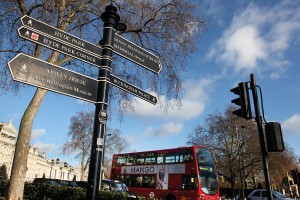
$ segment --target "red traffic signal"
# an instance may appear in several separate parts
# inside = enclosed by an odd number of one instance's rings
[[[251,105],[250,102],[249,94],[247,86],[247,83],[243,82],[242,82],[238,84],[238,87],[229,90],[235,94],[239,95],[239,97],[235,99],[234,98],[231,102],[241,107],[241,108],[232,112],[234,114],[245,119],[252,119]]]

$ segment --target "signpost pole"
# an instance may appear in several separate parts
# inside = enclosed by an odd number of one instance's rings
[[[101,187],[102,173],[102,164],[104,144],[104,137],[106,129],[107,115],[108,97],[109,85],[109,81],[102,81],[105,80],[109,80],[111,69],[113,46],[113,42],[116,28],[117,24],[120,19],[119,15],[116,13],[117,11],[116,7],[110,5],[105,8],[105,12],[100,16],[104,23],[102,50],[101,66],[99,70],[97,100],[95,112],[94,126],[92,144],[91,149],[89,170],[88,179],[88,185],[86,199],[89,200],[96,200],[99,189]]]

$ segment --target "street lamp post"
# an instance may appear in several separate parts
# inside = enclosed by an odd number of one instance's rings
[[[54,159],[52,159],[50,164],[51,166],[50,175],[50,179],[53,178],[51,177],[52,171],[52,170],[54,163]]]
[[[60,161],[60,159],[58,157],[56,160],[56,165],[58,165]],[[56,177],[56,172],[57,170],[55,168],[54,180]]]
[[[65,170],[63,169],[68,169],[68,163],[66,162],[64,162],[64,166],[62,168],[61,166],[61,171],[62,175],[61,173],[62,178],[60,179],[64,180],[65,179],[64,174],[65,176]]]
[[[239,127],[238,126],[234,126],[228,125],[227,128],[231,128],[231,127],[233,128],[233,132],[237,133],[236,134],[236,136],[237,140],[236,138],[237,150],[237,154],[239,161],[238,159],[239,165],[239,170],[240,182],[240,186],[239,195],[240,199],[243,199],[244,197],[244,190],[243,177],[241,161],[241,154],[240,150],[241,146],[240,141],[240,135],[238,129],[239,128],[243,129],[247,127],[243,125]]]
[[[102,163],[102,179],[104,175],[104,166],[105,154],[106,142],[106,138],[111,136],[112,134],[109,133],[105,135],[104,140],[103,150],[103,154],[102,158],[103,156]]]

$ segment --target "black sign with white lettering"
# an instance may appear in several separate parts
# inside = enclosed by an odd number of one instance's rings
[[[160,61],[158,57],[142,48],[131,42],[127,40],[121,36],[115,33],[114,38],[114,46],[113,51],[119,55],[128,59],[145,68],[153,72],[158,73],[159,73],[162,67]]]
[[[157,102],[157,98],[150,94],[123,80],[111,74],[110,77],[110,83],[138,97],[155,105]]]
[[[55,39],[58,39],[62,41],[70,44],[77,48],[79,48],[90,53],[95,54],[95,56],[101,57],[102,53],[102,50],[100,46],[97,46],[82,39],[70,34],[51,26],[44,23],[28,16],[23,16],[21,19],[22,24],[25,26],[30,27],[34,29],[39,32],[41,32],[45,35],[46,34],[51,37],[55,37]]]
[[[42,45],[46,47],[62,53],[78,59],[96,66],[100,66],[101,64],[101,59],[84,51],[75,48],[67,43],[64,43],[47,36],[30,28],[21,26],[18,30],[19,36],[23,38],[31,41],[38,44]]]
[[[9,60],[8,64],[13,80],[56,92],[70,96],[87,101],[91,102],[96,103],[97,99],[97,86],[98,81],[89,77],[68,70],[49,63],[27,55],[20,53],[10,61]]]

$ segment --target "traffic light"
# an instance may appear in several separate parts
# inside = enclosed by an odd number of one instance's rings
[[[241,107],[241,108],[232,112],[234,114],[245,119],[252,119],[251,105],[250,103],[249,94],[247,86],[247,83],[243,82],[242,82],[238,84],[238,87],[229,90],[235,94],[239,95],[239,97],[231,101],[233,103]]]
[[[266,139],[267,143],[267,147],[269,152],[277,152],[284,151],[285,149],[283,140],[281,127],[280,123],[276,122],[268,122],[270,123],[266,123],[265,128]]]

